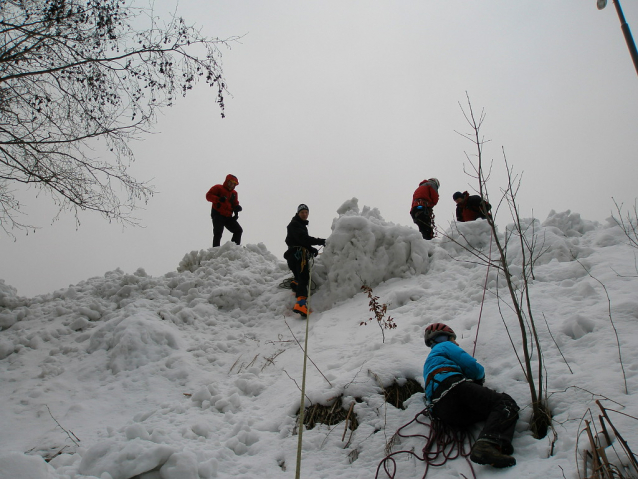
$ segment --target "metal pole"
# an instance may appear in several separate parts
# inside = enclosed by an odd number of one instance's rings
[[[628,47],[637,73],[638,75],[638,52],[629,27],[625,19],[619,0],[613,0],[621,25],[621,29],[625,38]]]

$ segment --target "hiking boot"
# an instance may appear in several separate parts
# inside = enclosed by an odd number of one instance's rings
[[[302,317],[306,318],[308,314],[308,311],[306,303],[307,298],[302,296],[299,296],[296,303],[293,308],[293,312],[294,312],[301,315]]]
[[[500,446],[502,447],[501,448],[501,452],[507,455],[511,455],[510,456],[514,453],[514,449],[511,443]]]
[[[515,458],[502,452],[500,447],[493,443],[483,440],[479,440],[474,445],[471,451],[470,458],[472,462],[483,465],[490,465],[496,468],[502,468],[514,466],[516,462]]]

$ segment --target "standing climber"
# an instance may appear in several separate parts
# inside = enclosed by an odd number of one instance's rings
[[[438,202],[439,196],[438,191],[440,183],[435,177],[421,182],[413,195],[413,199],[410,214],[414,222],[418,227],[424,239],[431,240],[434,236],[434,221],[433,208]]]
[[[484,426],[471,450],[470,459],[475,463],[502,468],[516,465],[516,459],[512,457],[513,451],[512,440],[518,416],[519,407],[509,395],[484,387],[485,373],[483,366],[461,348],[455,341],[456,335],[450,327],[441,323],[435,323],[425,327],[425,343],[431,350],[424,364],[425,396],[432,414],[443,422],[453,427],[466,428],[475,423],[484,421]]]
[[[294,279],[291,286],[297,297],[297,301],[293,308],[293,311],[305,318],[308,314],[307,304],[308,288],[310,277],[310,268],[309,261],[318,254],[318,250],[313,245],[325,246],[326,240],[309,236],[307,227],[308,223],[309,210],[307,205],[301,204],[297,207],[297,212],[287,227],[287,235],[285,241],[288,247],[284,255],[289,267],[294,275]]]
[[[480,196],[478,195],[471,195],[466,191],[462,193],[457,191],[453,195],[453,199],[457,205],[456,210],[456,217],[458,222],[464,222],[473,221],[479,218],[484,219],[488,216],[490,216],[491,205]]]
[[[206,199],[212,203],[211,215],[213,226],[213,247],[219,247],[224,228],[228,229],[232,234],[231,240],[239,246],[243,230],[238,221],[238,213],[243,210],[238,201],[238,195],[234,188],[239,184],[237,179],[234,175],[228,174],[224,183],[213,186],[206,195]]]

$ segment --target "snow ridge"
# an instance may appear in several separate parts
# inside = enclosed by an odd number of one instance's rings
[[[297,341],[303,344],[306,324],[291,312],[295,296],[278,286],[290,274],[284,261],[271,254],[263,244],[238,246],[229,242],[216,249],[187,253],[175,272],[151,278],[141,268],[131,274],[117,270],[35,299],[18,297],[15,289],[0,280],[0,367],[3,433],[0,438],[0,479],[181,479],[294,477],[296,449],[296,414],[299,409],[303,356]],[[422,383],[421,369],[428,351],[423,344],[423,327],[434,321],[445,321],[456,330],[461,346],[472,352],[486,274],[488,286],[476,355],[487,369],[487,386],[510,393],[523,408],[514,441],[518,466],[498,473],[503,477],[576,477],[574,458],[580,418],[603,396],[622,404],[624,414],[638,415],[638,341],[632,333],[638,312],[633,254],[615,223],[600,224],[583,220],[576,212],[552,213],[544,223],[528,220],[545,251],[537,265],[532,294],[538,317],[548,320],[541,333],[546,359],[550,404],[555,414],[558,437],[537,441],[528,432],[528,389],[503,326],[505,322],[515,345],[520,342],[514,319],[496,299],[497,273],[473,262],[470,254],[450,238],[489,251],[491,234],[485,221],[454,225],[437,239],[426,243],[415,228],[385,222],[377,208],[359,208],[355,197],[338,210],[327,245],[312,267],[317,289],[311,299],[307,404],[331,404],[337,399],[357,416],[359,428],[344,435],[344,424],[317,427],[304,433],[302,475],[315,478],[373,478],[391,435],[423,409],[422,394],[411,396],[404,411],[384,403],[381,388],[412,378]],[[398,327],[382,336],[376,324],[358,325],[370,316],[367,297],[359,291],[365,281],[386,305]],[[630,394],[626,396],[605,293],[593,276],[605,284],[611,296],[613,318],[619,332]],[[456,477],[470,474],[464,461],[451,461],[436,473]],[[629,443],[636,442],[635,424],[621,415],[615,421]],[[421,464],[400,461],[400,477],[420,477]],[[409,441],[395,447],[418,450],[423,445]],[[479,467],[478,477],[490,475],[489,468]],[[521,260],[514,251],[509,259],[514,266]]]

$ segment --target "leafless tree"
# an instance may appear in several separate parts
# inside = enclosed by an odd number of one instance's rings
[[[617,215],[612,214],[612,218],[623,231],[629,242],[628,244],[638,250],[638,202],[635,201],[632,209],[626,212],[622,212],[623,204],[619,204],[615,199],[614,202],[616,209]]]
[[[227,45],[236,38],[223,40],[206,37],[196,28],[174,14],[165,22],[161,22],[151,7],[138,8],[123,0],[0,0],[0,227],[12,237],[11,231],[30,228],[20,220],[27,213],[15,194],[18,183],[36,188],[51,197],[59,211],[74,212],[77,221],[79,210],[96,211],[107,219],[127,223],[136,223],[131,213],[140,202],[147,202],[154,192],[148,183],[136,179],[128,173],[133,156],[129,143],[150,129],[160,108],[170,106],[177,96],[186,94],[200,80],[213,87],[223,117],[226,86],[222,71],[220,45]]]
[[[474,262],[490,266],[498,271],[498,276],[496,296],[499,302],[499,308],[505,324],[504,312],[500,304],[506,304],[507,308],[515,315],[520,331],[521,339],[519,347],[510,335],[510,340],[518,357],[530,390],[532,414],[531,427],[534,436],[538,438],[545,437],[551,425],[551,415],[546,398],[544,358],[536,326],[529,291],[530,282],[534,279],[534,266],[538,259],[545,251],[535,228],[536,220],[523,220],[520,216],[517,195],[521,185],[521,177],[513,172],[503,149],[503,158],[507,175],[507,183],[500,191],[497,207],[492,209],[490,215],[484,205],[483,211],[491,231],[491,243],[496,247],[494,252],[472,246],[454,222],[453,233],[445,236],[470,253]],[[476,116],[468,96],[468,106],[461,108],[470,128],[470,133],[460,135],[472,142],[477,150],[473,158],[467,157],[471,170],[468,174],[479,184],[477,190],[486,203],[490,201],[487,185],[491,167],[486,170],[483,163],[483,148],[486,142],[482,135],[481,130],[485,117],[484,111]],[[499,233],[495,222],[498,212],[504,208],[508,208],[513,225],[505,229],[504,235]],[[507,291],[505,296],[499,294],[498,287],[502,279],[505,283]],[[512,269],[512,256],[516,256],[519,263]]]

